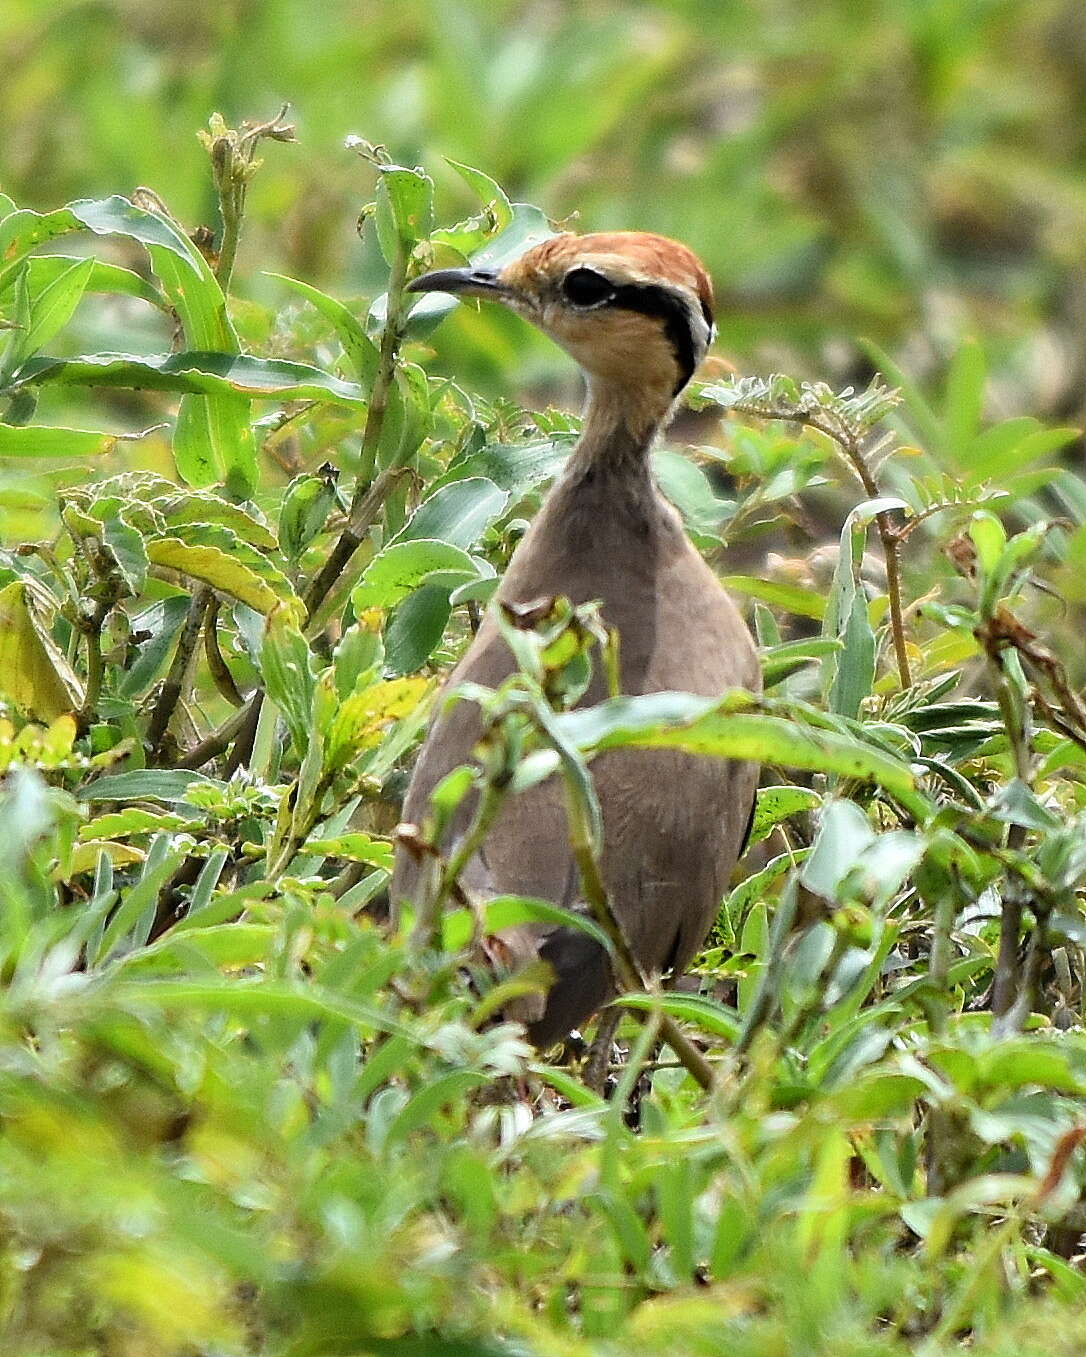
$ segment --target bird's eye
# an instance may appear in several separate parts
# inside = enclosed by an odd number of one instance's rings
[[[615,294],[615,287],[606,277],[592,269],[584,267],[578,267],[566,274],[562,282],[562,291],[566,300],[576,307],[587,308],[597,306],[612,299]]]

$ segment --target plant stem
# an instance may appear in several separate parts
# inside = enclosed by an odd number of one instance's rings
[[[483,785],[472,821],[450,858],[443,865],[433,894],[421,903],[414,931],[414,940],[420,947],[437,947],[440,939],[442,911],[445,902],[458,888],[459,877],[483,842],[503,803],[508,789],[508,778],[499,780],[490,779]]]
[[[594,918],[607,934],[613,946],[611,961],[620,985],[629,992],[654,993],[640,968],[611,906],[600,871],[592,839],[591,826],[594,818],[582,792],[582,781],[569,766],[566,752],[559,748],[566,791],[571,846],[580,877],[582,892]],[[642,1023],[658,1021],[661,1035],[687,1071],[704,1090],[712,1089],[714,1081],[712,1066],[702,1053],[685,1035],[672,1017],[657,1010],[648,1012],[633,1010]]]
[[[153,756],[158,755],[172,716],[183,693],[189,668],[204,619],[212,598],[212,591],[208,585],[198,585],[192,595],[188,611],[169,671],[152,713],[147,732],[147,740]]]
[[[769,405],[737,403],[733,408],[736,412],[751,414],[759,418],[784,421],[812,428],[832,441],[858,478],[869,499],[878,499],[881,493],[877,482],[868,465],[860,439],[853,430],[841,422],[798,406],[788,405],[777,408]],[[883,551],[886,571],[890,627],[901,688],[906,689],[913,686],[905,632],[900,560],[902,535],[891,519],[890,511],[882,511],[874,516]]]
[[[93,614],[87,620],[83,628],[87,641],[87,680],[83,702],[76,716],[77,730],[84,735],[95,715],[100,697],[104,670],[101,642],[103,626],[115,603],[115,598],[111,593],[97,600]]]

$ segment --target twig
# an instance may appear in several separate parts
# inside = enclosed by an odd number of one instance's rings
[[[566,795],[571,847],[580,877],[582,892],[594,919],[607,934],[613,948],[611,963],[623,988],[628,991],[651,994],[655,992],[642,971],[610,903],[599,867],[591,828],[594,818],[584,796],[577,770],[570,765],[568,752],[558,743],[555,747],[560,756]],[[699,1049],[686,1036],[673,1018],[657,1009],[647,1011],[633,1010],[642,1023],[658,1021],[660,1033],[684,1067],[703,1089],[708,1090],[713,1086],[714,1076],[712,1066]],[[546,734],[554,740],[548,725]]]
[[[217,730],[212,732],[176,762],[179,768],[197,769],[224,752],[245,727],[251,716],[249,705],[234,712]]]
[[[209,671],[219,693],[234,707],[243,707],[245,700],[237,687],[232,674],[223,657],[218,643],[217,626],[219,607],[218,599],[213,597],[209,606],[204,633],[204,649]]]
[[[101,693],[104,666],[101,643],[103,626],[116,601],[116,592],[110,591],[97,599],[93,613],[80,626],[87,640],[87,679],[83,702],[76,716],[77,728],[81,734],[85,733],[95,716]]]
[[[869,499],[880,498],[880,489],[869,468],[860,438],[844,421],[791,404],[775,407],[770,404],[740,402],[731,407],[735,412],[753,415],[758,418],[778,420],[812,428],[832,441],[858,478]],[[901,688],[906,689],[913,685],[905,634],[900,562],[901,532],[892,522],[891,511],[885,510],[875,515],[875,522],[883,550],[886,570],[890,627]]]
[[[147,740],[153,755],[158,755],[171,718],[182,695],[190,663],[194,653],[203,621],[212,597],[212,591],[208,585],[199,585],[193,592],[187,614],[168,674],[152,713],[147,732]]]

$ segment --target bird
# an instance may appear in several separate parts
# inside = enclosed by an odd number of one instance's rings
[[[468,267],[428,271],[406,285],[414,293],[440,292],[501,303],[536,326],[569,354],[583,370],[587,388],[581,431],[562,472],[513,553],[496,594],[498,605],[518,608],[551,596],[600,603],[604,622],[617,632],[621,693],[630,696],[676,690],[713,698],[737,687],[761,693],[761,671],[752,635],[724,587],[685,534],[679,515],[653,480],[650,453],[681,392],[706,354],[714,334],[712,285],[703,264],[685,245],[653,233],[623,231],[553,235],[499,269]],[[679,976],[705,941],[747,837],[760,770],[754,763],[698,756],[674,749],[606,750],[590,764],[602,821],[601,873],[614,917],[645,976]],[[584,913],[559,779],[555,777],[505,800],[497,819],[460,878],[461,889],[475,902],[504,893],[531,896]],[[547,992],[516,1001],[516,1012],[536,1049],[548,1048],[581,1027],[617,994],[607,953],[588,933],[569,925],[527,924],[502,933],[506,960],[548,962],[553,979]],[[479,707],[464,701],[439,706],[411,775],[402,813],[404,825],[422,824],[433,788],[455,767],[470,763],[481,734]],[[494,688],[517,669],[495,620],[492,606],[443,690],[468,682]],[[393,901],[417,900],[427,869],[401,837],[390,888]],[[599,664],[578,705],[596,704],[608,696]],[[465,798],[450,828],[451,841],[464,834],[475,804]]]

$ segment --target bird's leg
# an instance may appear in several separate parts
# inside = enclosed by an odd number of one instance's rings
[[[602,1096],[605,1090],[607,1073],[615,1034],[618,1028],[622,1014],[618,1007],[609,1007],[604,1009],[597,1024],[596,1031],[585,1061],[582,1079],[585,1085],[592,1091]]]

